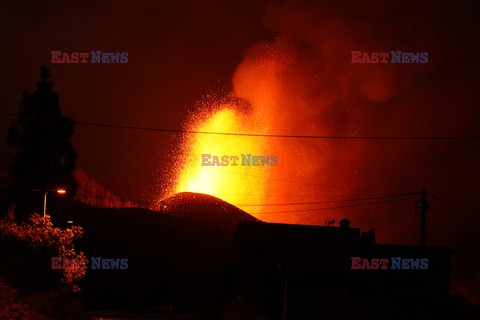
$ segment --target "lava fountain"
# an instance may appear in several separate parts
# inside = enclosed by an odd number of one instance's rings
[[[288,46],[279,43],[260,46],[248,54],[246,59],[238,66],[233,78],[233,89],[227,98],[204,104],[195,111],[185,127],[186,131],[179,149],[180,157],[176,161],[179,165],[171,184],[169,195],[180,192],[197,192],[212,195],[230,203],[265,221],[290,222],[310,222],[310,211],[285,213],[289,210],[309,209],[305,206],[289,206],[289,202],[300,202],[311,198],[307,196],[318,191],[317,186],[330,186],[334,180],[328,180],[324,174],[320,174],[331,160],[329,155],[325,150],[326,146],[308,140],[244,135],[235,135],[248,133],[260,135],[282,135],[314,134],[325,130],[320,130],[324,99],[312,101],[311,80],[300,77],[298,67],[298,54]],[[202,166],[202,154],[236,156],[247,154],[254,156],[278,156],[278,166]],[[209,134],[204,133],[228,133],[234,135]],[[271,212],[280,210],[285,212]]]
[[[280,172],[286,173],[287,168],[282,161],[287,161],[284,150],[288,142],[274,138],[254,136],[186,133],[182,147],[181,165],[176,174],[173,192],[197,192],[212,195],[237,206],[253,214],[272,198],[267,195],[282,191],[278,183],[274,183]],[[288,112],[283,112],[278,109],[278,103],[281,99],[281,68],[285,63],[284,57],[272,56],[268,51],[266,59],[250,59],[239,65],[233,79],[234,87],[228,98],[202,106],[193,116],[186,127],[187,131],[194,131],[216,133],[243,134],[247,133],[260,134],[272,134],[282,129],[286,117],[293,116]],[[257,156],[278,156],[278,166],[231,166],[201,166],[201,154],[237,156],[241,159],[242,154]],[[259,207],[248,207],[252,204],[259,204]]]
[[[239,166],[201,166],[201,154],[237,156],[242,154],[261,155],[271,155],[266,153],[266,139],[257,137],[213,134],[187,134],[184,149],[183,165],[179,171],[175,188],[175,192],[195,192],[208,194],[222,199],[235,205],[254,201],[263,203],[263,198],[269,183],[265,183],[274,167],[264,166],[241,166],[239,161]],[[243,133],[252,132],[254,124],[251,120],[251,115],[235,106],[235,103],[226,103],[218,106],[208,114],[193,120],[188,129],[194,131],[218,133]]]

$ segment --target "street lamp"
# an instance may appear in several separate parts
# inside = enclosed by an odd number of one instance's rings
[[[46,204],[47,196],[48,192],[56,192],[58,194],[63,195],[67,193],[66,189],[62,188],[57,188],[59,189],[50,189],[44,190],[44,205],[43,216],[45,219],[46,211]]]
[[[46,201],[48,192],[55,192],[60,195],[63,195],[67,193],[67,189],[65,188],[59,187],[56,189],[37,189],[28,187],[21,185],[16,185],[19,187],[28,190],[36,192],[43,192],[44,196],[43,216],[44,218],[46,214]]]

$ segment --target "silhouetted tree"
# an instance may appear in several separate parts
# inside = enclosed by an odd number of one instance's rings
[[[32,93],[24,91],[20,107],[18,119],[13,121],[9,129],[7,140],[7,144],[20,149],[9,169],[13,184],[20,187],[44,190],[60,186],[68,188],[71,197],[76,193],[77,185],[71,173],[75,169],[77,155],[72,147],[70,139],[74,131],[74,121],[62,115],[60,108],[57,94],[52,91],[53,83],[49,80],[51,75],[48,69],[44,65],[41,69],[41,81],[37,83],[37,90]]]

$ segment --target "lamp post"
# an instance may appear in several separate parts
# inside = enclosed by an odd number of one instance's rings
[[[48,192],[56,192],[61,195],[66,194],[66,189],[60,188],[58,189],[48,189],[44,191],[44,197],[43,216],[45,219],[46,211],[46,204],[47,196]]]
[[[56,189],[37,189],[28,187],[21,185],[16,185],[19,187],[28,190],[36,192],[42,192],[44,196],[43,212],[43,216],[45,219],[46,211],[46,204],[47,196],[48,192],[55,192],[58,194],[63,195],[67,193],[67,189],[65,188],[59,187]]]

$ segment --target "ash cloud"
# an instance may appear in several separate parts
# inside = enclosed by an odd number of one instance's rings
[[[470,3],[456,4],[448,2],[404,2],[364,1],[342,4],[332,1],[320,4],[312,1],[286,1],[267,5],[263,24],[278,37],[273,41],[258,43],[249,48],[233,79],[233,95],[252,103],[251,119],[259,133],[308,135],[391,136],[433,136],[478,135],[478,120],[480,116],[478,105],[478,90],[474,88],[479,70],[476,62],[478,21],[473,16]],[[271,141],[267,153],[279,153],[282,171],[274,174],[274,179],[287,179],[298,183],[271,183],[267,194],[340,194],[353,197],[357,194],[388,194],[417,191],[425,186],[430,191],[475,208],[478,193],[475,189],[480,178],[478,141],[360,141],[287,139]],[[341,218],[345,215],[361,228],[376,227],[379,241],[417,244],[419,235],[418,222],[377,224],[373,221],[414,217],[413,208],[416,199],[393,204],[340,210],[323,214],[297,213],[282,216],[274,215],[266,219],[289,222],[320,223],[327,217]],[[478,242],[473,225],[479,227],[477,219],[431,199],[430,222]],[[470,264],[473,246],[459,244],[451,237],[429,231],[429,245],[446,245],[456,250],[465,262],[458,266],[456,278],[474,301],[480,297],[477,285],[465,286],[466,279],[478,279],[476,268]],[[395,50],[406,52],[428,52],[428,64],[351,64],[351,51],[374,52],[389,52]],[[267,202],[279,202],[278,198],[267,198]]]

